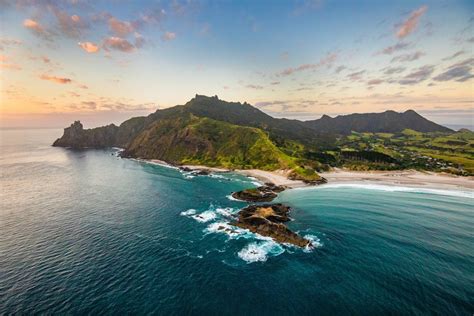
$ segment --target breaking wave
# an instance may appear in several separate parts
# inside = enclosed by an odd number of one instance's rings
[[[469,191],[457,190],[450,190],[436,189],[415,187],[395,186],[390,185],[372,184],[350,183],[341,183],[339,184],[325,184],[320,186],[314,187],[308,187],[293,189],[296,190],[319,190],[341,188],[355,188],[371,190],[376,190],[390,192],[408,192],[429,194],[433,194],[450,196],[461,197],[474,198],[474,190]]]

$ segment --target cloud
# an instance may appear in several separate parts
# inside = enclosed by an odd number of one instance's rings
[[[66,11],[62,11],[55,7],[52,7],[52,11],[57,20],[59,29],[61,33],[67,36],[73,38],[78,38],[82,36],[84,29],[88,28],[88,24],[83,21],[80,16],[76,15],[69,15]]]
[[[132,33],[136,31],[136,25],[130,22],[124,21],[119,20],[114,17],[110,17],[108,21],[109,30],[115,35],[119,37],[125,37]]]
[[[449,67],[450,68],[458,67],[463,66],[473,66],[474,64],[474,58],[469,58],[454,64]]]
[[[385,72],[383,73],[389,75],[402,72],[407,68],[403,67],[390,67],[382,69]]]
[[[23,26],[28,29],[35,35],[38,37],[48,41],[52,41],[53,35],[54,34],[50,32],[43,28],[43,26],[38,22],[34,20],[30,19],[25,19],[23,22]]]
[[[418,22],[422,15],[427,11],[428,7],[425,5],[413,11],[408,18],[403,22],[401,26],[396,33],[396,36],[401,39],[407,36],[413,32],[416,28],[418,24]]]
[[[134,43],[136,48],[142,48],[146,43],[146,41],[144,37],[140,34],[136,32],[135,31],[134,37],[135,35],[135,43]]]
[[[168,31],[164,33],[161,38],[162,38],[162,40],[166,41],[170,41],[175,39],[176,37],[176,33],[170,32]]]
[[[93,101],[85,101],[81,102],[81,103],[86,109],[93,110],[97,109],[97,103]]]
[[[4,55],[0,55],[0,69],[18,70],[19,70],[23,69],[18,64],[10,62],[8,62],[8,57]]]
[[[342,65],[340,66],[339,66],[335,69],[335,73],[339,73],[348,67]]]
[[[0,41],[0,50],[5,50],[3,49],[7,46],[10,46],[17,45],[17,46],[22,44],[22,41],[20,40],[5,38],[1,38]]]
[[[161,7],[157,7],[150,9],[141,15],[141,19],[144,23],[151,24],[160,24],[166,16],[166,11],[162,8]]]
[[[88,53],[95,53],[99,51],[101,49],[97,45],[91,42],[79,42],[78,44],[82,49]]]
[[[402,42],[400,42],[394,45],[390,46],[389,46],[377,53],[380,54],[390,55],[398,51],[406,49],[410,46],[410,43]]]
[[[409,62],[417,60],[421,57],[427,54],[423,53],[425,52],[418,51],[411,54],[405,54],[397,56],[393,58],[392,58],[391,62]]]
[[[319,62],[315,64],[303,64],[295,68],[292,67],[285,69],[277,74],[279,76],[287,76],[297,72],[299,72],[312,69],[314,70],[323,66],[330,67],[332,66],[337,59],[338,55],[334,52],[332,53],[328,53],[325,57],[321,58]]]
[[[129,53],[134,51],[135,50],[135,46],[125,39],[117,37],[109,37],[104,40],[103,45],[106,50],[110,50],[111,49]]]
[[[411,85],[416,84],[425,80],[429,78],[433,72],[435,68],[433,65],[426,65],[422,67],[421,67],[407,75],[402,79],[398,82],[403,85]]]
[[[474,64],[474,58],[470,58],[454,64],[449,67],[446,71],[440,74],[433,78],[433,80],[438,81],[447,81],[454,80],[458,82],[464,82],[469,80],[473,78],[474,76],[471,72],[472,68]]]
[[[459,56],[465,54],[465,51],[461,50],[462,51],[459,51],[455,53],[454,54],[449,56],[445,58],[442,59],[445,61],[446,61],[454,59]]]
[[[39,77],[40,79],[50,81],[56,83],[63,84],[67,84],[72,82],[72,80],[68,78],[57,77],[55,76],[51,76],[44,74]]]
[[[464,82],[470,79],[474,78],[474,76],[471,72],[471,67],[467,66],[458,66],[460,67],[455,67],[448,70],[444,72],[433,78],[433,80],[438,81],[447,81],[454,80],[460,82]]]
[[[297,5],[291,13],[291,15],[296,16],[301,15],[308,12],[309,11],[313,10],[317,10],[321,8],[323,4],[323,0],[302,0],[298,1],[297,0]]]
[[[371,85],[376,85],[380,84],[384,82],[384,80],[380,79],[373,79],[367,82],[369,83],[366,84]]]
[[[245,87],[252,89],[259,90],[260,90],[264,88],[265,87],[258,85],[250,84]]]
[[[347,75],[348,78],[353,81],[361,80],[362,76],[366,71],[364,70],[360,70],[362,71],[354,72],[352,73]]]

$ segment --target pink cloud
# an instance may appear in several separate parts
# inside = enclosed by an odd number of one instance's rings
[[[405,20],[395,35],[399,38],[403,38],[407,36],[413,32],[416,28],[418,24],[418,22],[421,16],[427,11],[428,7],[426,5],[417,9],[412,12],[411,13],[407,20]]]
[[[88,24],[83,21],[80,16],[76,15],[70,15],[66,12],[59,9],[53,6],[52,10],[57,20],[58,26],[61,33],[69,37],[74,38],[80,38],[83,33],[84,29],[88,28]]]
[[[336,60],[338,56],[339,55],[335,52],[326,55],[325,57],[321,58],[319,62],[315,64],[303,64],[295,68],[291,67],[284,70],[279,73],[278,74],[278,75],[283,76],[287,76],[293,74],[293,73],[311,69],[316,69],[324,66],[328,67],[328,68],[332,66]]]
[[[376,85],[380,84],[384,82],[384,80],[380,79],[373,79],[369,81],[368,80],[368,85]]]
[[[8,63],[6,62],[10,59],[8,57],[4,55],[0,55],[0,69],[20,70],[22,69],[20,66],[14,63]]]
[[[135,27],[132,23],[125,21],[121,21],[117,19],[113,17],[108,20],[109,30],[115,35],[119,37],[125,37],[134,32],[136,28]]]
[[[76,23],[78,23],[82,20],[81,19],[78,15],[72,15],[71,18],[72,21]]]
[[[72,80],[68,78],[59,77],[46,75],[47,74],[44,74],[39,77],[40,79],[50,81],[56,83],[63,84],[67,84],[72,82]]]
[[[47,40],[52,40],[52,34],[45,29],[43,27],[40,23],[34,20],[30,19],[25,19],[23,22],[23,26],[28,29],[32,32],[37,36]]]
[[[164,33],[162,37],[163,40],[166,41],[174,40],[176,37],[176,33],[172,32],[168,32],[168,31]]]
[[[135,46],[125,39],[117,37],[109,37],[104,40],[104,44],[103,44],[105,49],[112,49],[120,51],[129,53],[134,51],[135,50]]]
[[[82,49],[88,53],[95,53],[99,51],[100,49],[97,45],[91,42],[79,42],[78,44]]]

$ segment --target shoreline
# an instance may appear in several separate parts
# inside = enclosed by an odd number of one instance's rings
[[[315,185],[310,185],[298,180],[291,180],[287,178],[289,170],[282,170],[268,171],[256,169],[231,169],[212,167],[197,165],[187,165],[175,166],[160,160],[155,160],[137,159],[139,160],[167,167],[176,168],[189,168],[195,170],[205,170],[210,172],[221,173],[231,172],[256,179],[261,183],[270,182],[280,186],[285,186],[290,189],[295,188],[314,187],[338,184],[373,184],[389,186],[398,186],[433,189],[456,190],[464,190],[473,191],[474,196],[474,176],[469,176],[465,177],[444,173],[438,173],[426,171],[407,170],[385,171],[353,171],[336,168],[330,171],[319,173],[319,175],[327,179],[327,184]]]
[[[413,170],[381,171],[353,171],[338,169],[332,171],[319,174],[328,180],[328,185],[335,184],[373,184],[389,186],[397,186],[432,189],[457,190],[464,190],[473,191],[474,196],[474,177],[470,176],[466,177],[449,174],[445,173],[425,172]]]

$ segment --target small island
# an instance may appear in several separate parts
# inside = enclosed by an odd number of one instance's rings
[[[284,223],[291,220],[289,216],[290,211],[290,207],[280,204],[264,204],[260,205],[251,205],[246,207],[239,211],[237,220],[230,222],[231,225],[246,229],[252,232],[263,236],[270,237],[277,242],[282,243],[290,244],[301,247],[311,246],[311,242],[288,229]]]
[[[232,193],[232,197],[239,200],[251,202],[269,202],[276,198],[277,194],[285,190],[286,188],[285,186],[277,185],[268,182],[261,186],[254,188],[247,189],[240,191]]]

